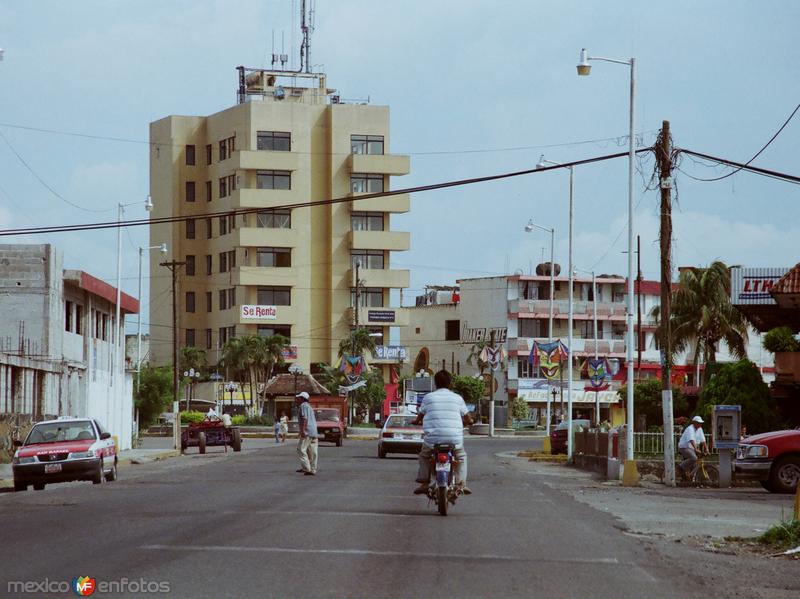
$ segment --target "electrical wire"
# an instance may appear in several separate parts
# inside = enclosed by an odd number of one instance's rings
[[[286,209],[303,208],[328,205],[436,190],[506,179],[564,168],[595,163],[627,156],[629,152],[620,152],[551,166],[450,181],[388,191],[360,194],[355,197],[351,195],[336,198],[288,204],[271,207],[275,209]],[[0,236],[20,235],[27,234],[34,235],[39,234],[96,230],[121,227],[146,226],[169,223],[193,221],[205,218],[214,218],[227,215],[239,215],[257,213],[264,208],[235,208],[230,210],[216,212],[123,221],[114,221],[68,225],[49,226],[0,230]],[[642,148],[635,152],[650,152],[653,148]]]
[[[464,150],[438,150],[410,152],[396,152],[403,155],[420,156],[454,155],[513,152],[566,147],[591,144],[612,143],[620,146],[627,142],[627,136],[610,137],[539,145],[468,149]],[[97,135],[61,130],[27,126],[9,123],[0,123],[0,128],[10,128],[28,131],[106,141],[146,145],[153,147],[185,147],[185,145],[158,141],[150,141],[112,136]],[[293,154],[334,156],[339,155],[348,155],[352,152],[305,152],[292,150]],[[654,133],[654,131],[643,131],[638,136]]]
[[[68,200],[56,191],[40,176],[33,169],[17,151],[4,134],[0,130],[0,136],[18,160],[42,186],[46,188],[52,195],[69,205],[73,207],[86,212],[97,213],[107,212],[114,209],[96,209],[86,208]]]
[[[777,171],[752,166],[748,163],[742,163],[683,148],[677,149],[678,154],[685,154],[721,164],[730,166],[739,167],[738,170],[728,174],[730,175],[742,170],[765,176],[786,182],[796,184],[800,184],[800,176],[784,173]],[[700,181],[715,181],[725,177],[709,179],[698,178],[682,172],[691,178]]]
[[[751,158],[747,162],[742,164],[729,161],[719,162],[731,165],[735,164],[738,168],[724,175],[713,178],[701,178],[693,176],[683,171],[682,172],[691,178],[698,181],[709,182],[719,181],[731,176],[742,170],[753,170],[757,172],[756,169],[751,169],[750,164],[769,147],[769,146],[781,133],[800,109],[799,103],[781,126],[761,149]]]

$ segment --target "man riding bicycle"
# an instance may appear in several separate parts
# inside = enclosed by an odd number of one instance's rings
[[[703,420],[700,416],[695,416],[684,431],[678,443],[678,448],[681,455],[684,459],[678,466],[684,481],[697,465],[698,455],[707,455],[708,451],[705,436],[702,428]]]
[[[418,457],[419,467],[416,481],[421,485],[414,489],[414,494],[427,494],[430,481],[430,463],[434,444],[453,443],[456,463],[454,476],[462,493],[471,495],[471,490],[466,486],[467,470],[467,456],[463,443],[463,425],[471,424],[472,420],[468,413],[465,402],[461,396],[451,391],[452,376],[447,370],[441,370],[434,375],[436,391],[426,394],[418,409],[418,414],[413,424],[423,424],[424,436],[423,445]]]

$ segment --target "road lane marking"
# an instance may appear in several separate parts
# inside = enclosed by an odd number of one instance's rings
[[[352,517],[378,517],[401,518],[418,518],[429,514],[425,512],[402,513],[394,512],[360,511],[338,511],[316,510],[224,510],[221,514],[230,515],[264,515],[295,516],[329,516]],[[521,516],[516,514],[512,515],[466,514],[471,519],[538,519],[540,516]]]
[[[528,558],[490,554],[471,555],[467,554],[388,551],[357,549],[312,549],[276,547],[229,546],[211,545],[174,545],[152,544],[140,546],[140,549],[162,551],[256,553],[282,553],[336,555],[354,555],[390,557],[399,557],[423,559],[517,562],[557,563],[580,564],[614,565],[621,564],[616,558],[558,558],[534,557]]]

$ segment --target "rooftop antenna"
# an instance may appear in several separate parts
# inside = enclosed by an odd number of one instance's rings
[[[275,52],[275,41],[274,28],[272,31],[272,50],[271,67],[274,69],[275,64],[278,60],[278,56]]]
[[[315,13],[314,4],[314,0],[301,0],[301,30],[303,39],[300,52],[300,71],[305,70],[306,73],[311,73],[310,37],[314,30],[314,17]],[[308,15],[308,19],[306,13],[306,7],[307,1],[309,6]]]
[[[281,55],[280,53],[281,70],[285,70],[286,64],[288,61],[288,54],[285,53],[285,32],[282,31],[281,42]]]

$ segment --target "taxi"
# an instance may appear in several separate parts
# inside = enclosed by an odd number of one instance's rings
[[[91,481],[95,484],[117,480],[117,449],[113,439],[97,420],[86,418],[62,418],[36,423],[22,442],[16,442],[12,465],[15,491],[25,491],[30,484],[36,490],[43,490],[46,484],[80,480]]]

